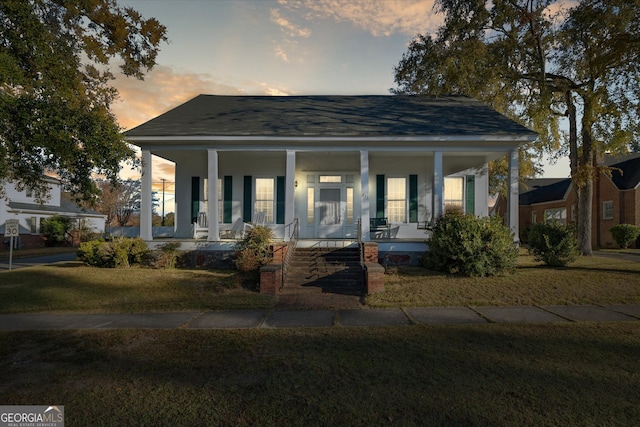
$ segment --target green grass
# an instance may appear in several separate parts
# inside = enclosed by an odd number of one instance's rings
[[[367,304],[374,307],[499,305],[504,306],[572,304],[597,304],[640,303],[640,263],[599,257],[581,257],[575,262],[564,268],[550,268],[534,261],[532,256],[520,255],[518,268],[514,274],[495,277],[474,278],[450,276],[417,267],[399,268],[397,273],[385,276],[385,292],[366,297]]]
[[[64,404],[68,426],[150,425],[332,425],[486,425],[575,426],[636,425],[640,417],[640,330],[635,323],[599,323],[593,324],[445,326],[417,326],[374,328],[261,329],[230,331],[178,330],[145,330],[26,332],[0,333],[0,401],[4,404]]]
[[[273,305],[273,298],[259,293],[242,285],[240,277],[234,270],[198,270],[133,268],[105,269],[85,266],[78,262],[71,262],[50,266],[39,266],[0,273],[0,313],[31,312],[147,312],[225,309],[269,308]]]

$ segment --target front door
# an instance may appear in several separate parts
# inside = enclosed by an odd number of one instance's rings
[[[316,228],[318,232],[318,238],[340,238],[345,234],[343,229],[345,212],[345,204],[342,199],[342,188],[320,188],[317,200],[315,206]]]

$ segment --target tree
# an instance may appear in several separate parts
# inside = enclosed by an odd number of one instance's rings
[[[3,0],[0,4],[0,133],[0,182],[13,181],[19,189],[26,188],[41,200],[48,198],[47,187],[42,181],[45,172],[53,171],[59,175],[65,187],[79,198],[90,200],[97,190],[91,174],[101,173],[114,181],[123,161],[135,162],[135,158],[109,108],[118,95],[116,90],[108,84],[115,77],[109,67],[110,60],[118,59],[122,73],[142,79],[145,72],[154,66],[160,43],[166,41],[166,28],[153,18],[145,19],[132,8],[118,6],[115,0]]]
[[[640,86],[639,53],[640,0],[581,0],[574,6],[555,14],[550,13],[551,0],[511,0],[493,1],[437,0],[438,11],[445,13],[445,22],[436,36],[420,35],[412,43],[395,70],[396,92],[433,94],[458,93],[476,97],[539,133],[539,140],[533,148],[538,153],[568,152],[578,200],[578,230],[580,253],[591,256],[591,209],[594,177],[602,170],[596,166],[598,156],[606,151],[624,151],[638,136],[638,90]],[[568,133],[559,131],[561,120],[568,121]]]
[[[125,226],[129,221],[134,213],[139,212],[140,202],[140,181],[129,179],[125,180],[117,179],[115,183],[105,179],[96,181],[96,183],[99,193],[91,203],[97,211],[107,216],[106,221],[106,226]]]

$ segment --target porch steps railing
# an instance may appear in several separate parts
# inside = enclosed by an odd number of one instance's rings
[[[360,259],[359,248],[351,243],[347,245],[342,241],[323,240],[310,247],[297,247],[288,267],[288,273],[281,293],[286,294],[317,293],[332,293],[350,295],[361,295],[363,290],[363,280]]]
[[[282,286],[284,286],[291,261],[295,254],[299,236],[299,221],[296,217],[291,225],[291,229],[290,236],[282,262]]]

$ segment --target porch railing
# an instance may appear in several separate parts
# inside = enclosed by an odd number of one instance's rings
[[[291,228],[290,233],[290,237],[286,249],[286,251],[282,259],[282,282],[281,286],[283,287],[285,283],[286,276],[288,271],[289,264],[293,258],[297,244],[299,236],[299,222],[298,218],[294,218],[293,222],[290,225]]]

